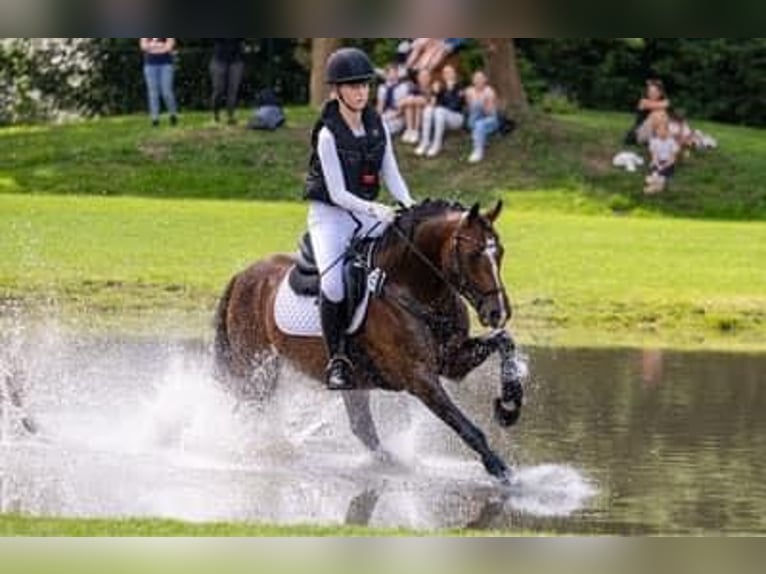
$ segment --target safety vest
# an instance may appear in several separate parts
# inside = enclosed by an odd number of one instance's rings
[[[320,117],[312,131],[312,151],[304,194],[304,198],[332,204],[317,151],[318,136],[321,129],[326,126],[334,137],[347,191],[363,199],[371,201],[376,199],[380,190],[380,173],[386,148],[386,137],[382,121],[378,113],[368,105],[362,112],[362,120],[365,130],[365,136],[355,136],[340,114],[338,100],[331,100],[325,104]]]

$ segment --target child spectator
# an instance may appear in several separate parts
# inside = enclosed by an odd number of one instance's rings
[[[386,127],[391,135],[395,135],[399,133],[404,129],[405,125],[404,113],[401,107],[402,100],[409,95],[411,88],[411,84],[407,81],[400,80],[398,66],[394,63],[386,65],[385,72],[385,82],[379,86],[377,94],[377,111],[381,116]]]
[[[651,173],[646,179],[645,193],[656,193],[664,190],[668,180],[673,174],[675,170],[676,160],[680,149],[678,143],[670,134],[668,122],[664,121],[657,124],[655,134],[650,140],[649,145],[649,149],[651,157],[650,166]]]
[[[435,95],[423,111],[423,117],[420,144],[415,151],[416,155],[421,156],[434,157],[440,153],[443,143],[444,134],[447,129],[454,130],[462,128],[465,122],[465,117],[463,113],[464,101],[463,89],[459,84],[457,72],[453,66],[447,64],[442,71],[442,82],[434,83],[433,90]]]

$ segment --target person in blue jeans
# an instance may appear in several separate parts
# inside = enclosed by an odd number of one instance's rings
[[[468,159],[469,163],[477,163],[483,160],[488,139],[491,135],[499,130],[500,124],[498,113],[496,91],[489,84],[488,79],[484,71],[478,70],[473,75],[471,86],[467,88],[465,96],[468,110],[467,124],[472,134],[473,149]]]
[[[177,125],[177,105],[173,89],[174,62],[173,53],[175,46],[175,38],[140,38],[140,48],[144,54],[144,64],[143,69],[146,82],[149,109],[152,125],[156,127],[159,123],[160,111],[160,95],[161,95],[170,118],[171,125]]]

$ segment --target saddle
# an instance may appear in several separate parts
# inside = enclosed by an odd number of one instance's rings
[[[372,269],[372,260],[377,241],[371,238],[353,240],[344,256],[337,264],[343,266],[344,282],[348,317],[350,321],[356,310],[367,299],[368,293],[376,296],[380,295],[385,279],[385,273],[379,269]],[[320,276],[316,261],[310,235],[307,231],[299,242],[299,248],[296,262],[288,277],[289,285],[296,295],[307,297],[318,298],[320,293]]]

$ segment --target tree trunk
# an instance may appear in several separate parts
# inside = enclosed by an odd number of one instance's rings
[[[513,112],[523,112],[527,110],[528,103],[522,82],[513,38],[482,38],[481,43],[484,49],[486,68],[490,81],[497,91],[501,108]]]
[[[328,93],[326,84],[324,79],[325,67],[326,62],[330,54],[340,46],[341,38],[314,38],[312,42],[312,57],[310,87],[310,104],[315,107],[320,107],[326,98]]]

